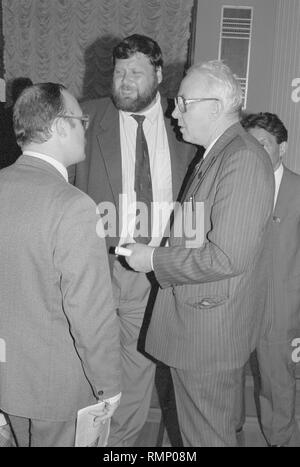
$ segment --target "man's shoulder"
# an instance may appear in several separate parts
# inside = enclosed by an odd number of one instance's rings
[[[85,101],[81,103],[81,105],[83,112],[88,114],[92,117],[96,115],[102,116],[105,113],[107,109],[111,108],[115,108],[112,101],[110,97],[101,97],[103,98],[99,98]]]
[[[284,165],[284,173],[286,177],[288,177],[290,182],[293,183],[297,184],[297,188],[299,185],[299,190],[300,188],[300,175],[297,173],[293,171]]]
[[[76,205],[81,206],[92,207],[96,206],[93,200],[85,193],[70,183],[68,183],[55,169],[47,171],[42,171],[38,173],[39,181],[36,190],[41,201],[47,199],[49,200],[49,209],[62,211],[67,210]],[[33,183],[36,183],[36,176],[33,171],[32,176]],[[27,179],[27,185],[30,179]]]
[[[265,161],[269,165],[271,165],[270,159],[268,155],[257,139],[247,132],[244,129],[240,124],[237,124],[236,129],[236,133],[231,143],[231,151],[234,152],[242,151],[242,152],[251,154],[252,156],[256,156],[261,159]]]
[[[284,169],[283,173],[284,189],[280,191],[278,196],[287,196],[290,200],[290,206],[294,205],[297,212],[299,212],[300,208],[299,201],[300,203],[300,175],[291,170],[284,165],[283,164]]]
[[[69,183],[61,183],[59,188],[56,192],[60,201],[64,205],[75,205],[77,204],[84,205],[87,207],[93,207],[97,206],[90,196],[85,193],[78,188],[73,185]]]

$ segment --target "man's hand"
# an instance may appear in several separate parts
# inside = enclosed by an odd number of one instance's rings
[[[93,408],[89,413],[94,417],[93,422],[94,420],[94,425],[98,425],[104,421],[108,418],[112,417],[113,414],[119,405],[120,403],[120,399],[113,403],[106,401],[100,402],[98,406],[98,407]]]
[[[147,273],[152,271],[152,266],[151,262],[152,254],[154,248],[143,244],[137,243],[129,244],[125,245],[127,249],[131,250],[132,252],[131,256],[125,258],[129,266],[136,271],[141,272]]]

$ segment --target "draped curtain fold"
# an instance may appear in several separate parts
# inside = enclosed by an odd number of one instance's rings
[[[3,55],[4,42],[3,38],[2,15],[2,4],[0,0],[0,78],[3,78],[4,76],[4,72]]]
[[[3,6],[4,61],[6,81],[21,76],[28,76],[35,82],[53,81],[63,83],[77,98],[91,98],[108,95],[110,91],[112,69],[111,54],[113,46],[125,36],[135,33],[145,34],[156,40],[162,49],[164,61],[164,78],[161,88],[162,94],[172,97],[176,94],[182,77],[187,58],[193,0],[16,0],[2,0]]]

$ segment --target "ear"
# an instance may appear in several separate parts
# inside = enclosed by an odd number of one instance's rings
[[[58,118],[54,120],[52,127],[52,131],[58,133],[56,134],[60,137],[66,137],[67,134],[66,129],[66,125],[67,123],[65,119],[61,118]]]
[[[279,146],[279,154],[281,159],[283,158],[287,150],[288,145],[287,142],[282,142]]]
[[[162,69],[160,66],[156,68],[156,73],[159,85],[161,83],[163,78],[162,73]]]
[[[213,118],[215,119],[219,117],[223,112],[224,110],[224,106],[222,101],[220,100],[216,101],[211,101],[210,113]]]

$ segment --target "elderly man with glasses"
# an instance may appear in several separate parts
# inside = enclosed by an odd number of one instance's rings
[[[255,345],[261,321],[259,302],[264,299],[266,262],[262,254],[266,230],[272,213],[274,190],[274,180],[271,163],[268,155],[252,136],[246,133],[239,123],[239,112],[242,105],[242,93],[239,83],[227,66],[217,60],[192,66],[182,81],[173,116],[177,120],[185,141],[206,147],[202,162],[197,165],[182,195],[181,206],[177,206],[174,215],[174,229],[170,232],[169,247],[152,248],[144,245],[127,245],[133,254],[126,258],[131,267],[139,271],[153,271],[160,287],[146,339],[146,352],[171,366],[181,433],[185,446],[236,446],[234,403],[239,386],[239,378],[243,367]]]

